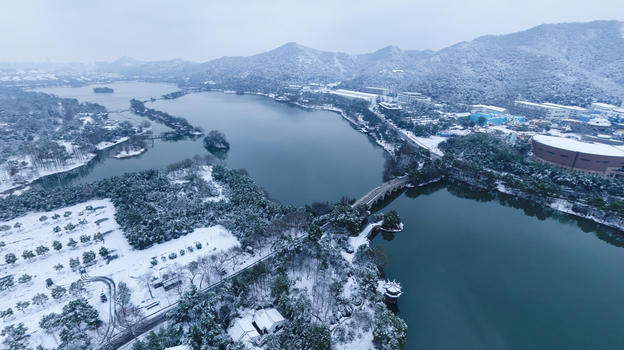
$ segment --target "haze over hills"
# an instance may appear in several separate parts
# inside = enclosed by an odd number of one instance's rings
[[[254,90],[260,88],[264,90],[276,89],[287,84],[342,82],[342,88],[356,88],[366,86],[380,86],[421,92],[443,102],[499,102],[518,98],[585,105],[591,101],[591,97],[619,104],[624,96],[624,21],[596,21],[585,23],[546,24],[520,32],[506,35],[484,36],[469,42],[462,42],[438,51],[404,50],[395,46],[389,46],[371,53],[355,55],[338,52],[325,52],[291,42],[270,51],[246,57],[224,57],[203,63],[197,63],[181,60],[143,62],[124,57],[114,62],[96,64],[96,69],[144,79],[166,80],[199,85],[211,80],[224,88]]]

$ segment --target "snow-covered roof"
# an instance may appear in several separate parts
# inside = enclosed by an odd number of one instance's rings
[[[578,106],[571,106],[563,105],[552,103],[543,103],[543,105],[555,107],[563,109],[579,111],[586,111],[586,109]]]
[[[497,111],[502,113],[507,111],[507,109],[506,108],[488,105],[476,104],[478,105],[473,105],[470,107],[475,108],[482,108],[490,110]]]
[[[592,102],[592,107],[595,107],[607,109],[611,109],[618,108],[617,106],[605,103],[595,102],[593,104]]]
[[[261,335],[257,331],[248,317],[240,319],[236,319],[228,330],[228,333],[233,340],[238,341],[244,340],[244,338],[248,338],[248,340],[252,340],[257,338]]]
[[[189,346],[185,345],[177,345],[179,346],[170,347],[163,349],[166,350],[190,350],[191,348]]]
[[[611,145],[602,143],[596,143],[584,142],[568,138],[544,135],[533,135],[533,140],[545,145],[575,152],[579,152],[589,154],[620,157],[624,157],[624,147]]]
[[[342,89],[338,89],[336,90],[331,90],[330,93],[333,94],[342,96],[346,97],[355,98],[370,99],[368,100],[375,99],[380,95],[356,91]]]
[[[563,108],[552,106],[552,105],[537,103],[525,101],[515,101],[515,104],[519,104],[529,106],[537,107],[547,109],[557,110],[561,110]]]
[[[269,308],[267,309],[263,309],[256,312],[254,316],[254,320],[257,326],[261,329],[271,330],[274,325],[282,323],[284,319],[280,313],[274,308]]]

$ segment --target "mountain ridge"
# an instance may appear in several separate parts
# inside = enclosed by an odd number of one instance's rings
[[[257,88],[270,89],[289,84],[341,82],[343,87],[348,88],[376,85],[397,89],[420,91],[444,102],[464,102],[497,101],[521,98],[583,104],[588,104],[591,96],[614,102],[624,97],[624,21],[595,21],[580,23],[543,24],[520,32],[500,35],[485,35],[470,41],[461,42],[439,50],[406,50],[390,45],[370,53],[354,54],[318,50],[291,41],[271,50],[248,56],[226,56],[201,63],[178,60],[143,62],[127,65],[128,59],[121,61],[127,64],[107,67],[127,74],[146,75],[152,78],[162,75],[175,79],[183,80],[190,85],[210,81],[232,88],[252,89]]]

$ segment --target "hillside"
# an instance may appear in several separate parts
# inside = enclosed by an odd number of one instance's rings
[[[591,97],[618,103],[624,95],[624,23],[616,21],[597,21],[586,23],[546,24],[513,34],[481,37],[469,42],[463,42],[438,51],[416,51],[390,46],[369,54],[353,55],[337,52],[324,52],[294,43],[289,43],[270,51],[246,57],[225,57],[199,64],[180,60],[141,63],[127,58],[100,68],[138,77],[176,79],[196,85],[212,80],[224,87],[241,89],[274,88],[288,84],[312,82],[343,82],[343,87],[352,88],[373,85],[420,91],[441,101],[452,102],[498,102],[518,98],[568,103],[587,104]]]

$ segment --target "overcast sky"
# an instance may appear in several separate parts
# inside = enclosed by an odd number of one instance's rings
[[[262,52],[291,41],[319,49],[355,53],[369,52],[388,45],[396,45],[406,49],[439,49],[461,41],[467,41],[486,34],[503,34],[523,30],[539,24],[606,19],[624,20],[624,7],[621,0],[416,0],[409,1],[391,0],[367,0],[351,1],[329,0],[290,1],[270,0],[247,1],[233,0],[173,1],[63,0],[3,0],[0,9],[0,61],[42,61],[47,59],[55,62],[113,60],[121,56],[129,56],[143,60],[157,60],[179,58],[196,61],[204,61],[222,56],[247,55]]]

